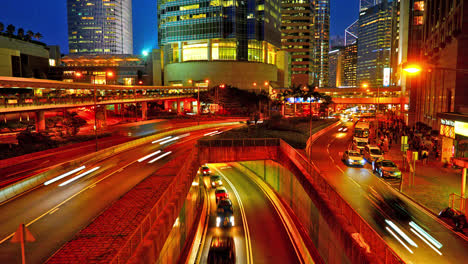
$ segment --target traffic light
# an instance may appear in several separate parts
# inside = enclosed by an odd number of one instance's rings
[[[137,83],[140,85],[144,84],[143,83],[143,72],[140,70],[138,70],[137,73]]]

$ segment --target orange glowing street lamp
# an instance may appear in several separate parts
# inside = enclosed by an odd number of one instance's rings
[[[254,81],[253,86],[257,86],[257,83],[255,82]]]
[[[403,68],[403,72],[404,71],[409,74],[414,75],[420,73],[422,70],[421,66],[420,66],[416,64],[411,64],[407,65],[407,66]]]
[[[264,83],[265,86],[268,86],[269,84],[268,80],[267,82],[266,80]]]
[[[362,86],[362,88],[368,88],[369,85],[367,83],[363,83]]]
[[[106,72],[107,77],[112,78],[114,75],[115,74],[111,71],[107,71],[109,72]]]

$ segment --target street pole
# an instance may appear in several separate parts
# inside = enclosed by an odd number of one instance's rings
[[[200,86],[198,86],[197,93],[198,94],[197,97],[197,125],[200,125]]]
[[[95,150],[97,153],[98,149],[98,144],[97,127],[97,91],[95,75],[91,75],[93,83],[94,91],[94,125],[95,143]]]

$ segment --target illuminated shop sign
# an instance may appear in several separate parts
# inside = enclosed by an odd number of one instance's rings
[[[390,85],[390,68],[384,68],[383,71],[383,86],[386,87]]]
[[[455,121],[454,124],[454,130],[455,134],[463,135],[464,136],[468,137],[468,123],[457,121]]]
[[[455,139],[455,130],[453,126],[449,126],[447,125],[441,124],[440,131],[440,135],[442,135],[449,138]]]
[[[441,119],[441,124],[449,126],[454,126],[455,124],[455,122],[451,120],[443,119]]]

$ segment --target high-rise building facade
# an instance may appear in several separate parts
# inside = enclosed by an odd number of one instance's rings
[[[189,81],[202,85],[208,82],[210,86],[218,83],[235,82],[240,88],[249,89],[258,89],[258,78],[262,79],[261,84],[276,80],[270,74],[274,68],[267,65],[277,65],[277,54],[281,45],[281,35],[280,31],[281,21],[281,0],[267,0],[263,1],[249,0],[231,0],[227,1],[217,0],[202,0],[198,1],[186,0],[175,1],[158,0],[158,41],[163,54],[164,74],[165,83],[174,85],[185,84]],[[247,62],[251,64],[242,64],[245,71],[255,71],[243,73],[244,82],[240,78],[242,68],[236,68],[240,63],[234,62]],[[196,69],[190,69],[191,72],[185,73],[190,65],[198,65]],[[209,67],[220,72],[210,72]],[[230,70],[225,72],[223,67]]]
[[[385,0],[379,4],[360,12],[358,37],[359,37],[357,50],[358,54],[357,63],[357,85],[361,85],[365,83],[372,87],[384,86],[384,69],[390,67],[390,56],[392,29],[392,6]]]
[[[329,54],[329,65],[328,69],[329,71],[328,76],[329,80],[328,81],[328,85],[330,88],[334,88],[342,86],[343,73],[343,63],[344,47],[338,47],[335,49],[330,51]]]
[[[83,0],[79,1],[75,0],[67,0],[68,29],[69,49],[69,54],[133,54],[133,49],[132,12],[132,0]]]
[[[374,6],[375,5],[376,5],[379,0],[360,0],[360,9],[358,10],[363,11],[369,8]]]
[[[356,75],[357,63],[357,44],[356,42],[353,44],[351,44],[344,47],[342,63],[343,67],[343,71],[342,86],[345,87],[356,87],[357,85]]]
[[[290,53],[291,57],[291,82],[295,85],[313,84],[314,80],[314,9],[313,0],[281,0],[281,20],[282,18],[281,33],[282,49]]]
[[[315,0],[315,43],[314,47],[316,71],[316,77],[317,83],[319,87],[328,87],[328,63],[329,41],[330,15],[330,0]]]
[[[358,33],[359,25],[358,20],[356,20],[349,26],[345,29],[345,35],[344,42],[344,46],[350,45],[355,43],[358,38]]]

